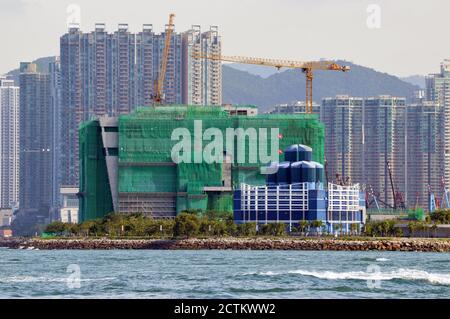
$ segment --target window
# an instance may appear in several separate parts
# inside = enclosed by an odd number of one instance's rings
[[[108,148],[108,152],[109,156],[118,156],[118,148]]]
[[[118,127],[105,127],[105,132],[118,132]]]

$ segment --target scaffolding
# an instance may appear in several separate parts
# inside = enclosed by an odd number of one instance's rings
[[[255,185],[265,185],[265,175],[261,174],[261,167],[268,165],[257,156],[255,161],[250,160],[254,153],[260,154],[261,149],[265,149],[266,153],[275,153],[281,157],[280,151],[291,145],[300,143],[311,146],[314,150],[314,161],[324,163],[324,125],[318,121],[317,115],[302,114],[288,115],[231,116],[222,107],[196,106],[174,106],[140,107],[132,113],[120,116],[118,120],[118,199],[120,212],[140,212],[158,217],[173,217],[183,210],[192,209],[211,210],[231,213],[233,209],[232,191],[244,183]],[[180,141],[172,136],[174,131],[181,128],[186,130],[190,135],[192,143],[192,151],[190,161],[177,163],[172,159],[172,149]],[[222,152],[225,162],[216,162],[207,156],[213,156],[204,151],[204,147],[212,141],[203,138],[203,133],[209,129],[220,132],[223,138],[223,148]],[[244,139],[240,139],[233,135],[230,144],[227,138],[228,129],[242,129],[245,133]],[[199,129],[199,124],[203,149],[197,150],[194,146],[194,136]],[[84,184],[97,183],[98,176],[85,176]],[[90,132],[80,130],[80,136],[88,133],[90,139],[96,139],[100,137]],[[278,141],[278,149],[270,149],[274,138]],[[229,154],[228,144],[233,146],[233,153]],[[243,155],[244,161],[239,161],[239,154]],[[99,153],[102,145],[95,145]],[[202,157],[200,162],[195,160],[198,156]],[[261,135],[265,128],[267,135]],[[274,130],[279,134],[271,134]]]
[[[101,135],[101,129],[98,121],[88,121],[81,125],[79,131],[79,143],[80,151],[79,155],[80,163],[80,186],[79,193],[80,221],[82,221],[99,218],[114,211],[110,186],[107,169],[105,155],[103,152],[103,145]]]

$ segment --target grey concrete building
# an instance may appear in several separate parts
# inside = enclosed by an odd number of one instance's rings
[[[81,31],[79,27],[73,25],[60,39],[61,79],[61,141],[60,146],[61,186],[77,186],[79,166],[78,161],[78,127],[81,122],[106,115],[115,116],[128,113],[138,106],[148,106],[152,104],[151,96],[154,92],[154,85],[159,73],[165,40],[166,32],[158,34],[154,33],[152,25],[146,23],[138,34],[130,32],[127,24],[120,24],[115,32],[111,33],[107,31],[104,24],[96,24],[94,31],[86,33]],[[185,33],[173,33],[170,47],[165,81],[163,85],[165,104],[206,104],[220,105],[222,88],[220,61],[200,61],[201,67],[197,70],[188,48],[199,45],[201,51],[210,54],[220,54],[221,46],[217,28],[212,27],[210,31],[198,34],[189,31]],[[196,76],[191,76],[195,72],[201,72]]]
[[[407,104],[405,98],[382,96],[370,98],[361,98],[345,96],[337,96],[333,98],[327,98],[323,100],[321,108],[321,119],[325,124],[326,137],[325,154],[328,164],[328,170],[332,179],[338,174],[354,183],[359,183],[365,186],[367,190],[373,190],[380,200],[393,206],[393,194],[386,162],[390,163],[395,190],[401,193],[406,206],[411,208],[418,207],[428,208],[428,197],[429,189],[440,197],[442,193],[442,178],[444,174],[444,144],[444,121],[443,110],[438,103],[427,101],[423,96],[415,99],[414,103]]]
[[[53,154],[54,150],[53,125],[53,113],[50,89],[50,77],[48,74],[38,73],[34,64],[30,63],[21,63],[20,70],[20,171],[19,201],[21,213],[38,215],[44,219],[49,219],[49,213],[54,203],[53,184],[53,163],[54,159]]]
[[[389,205],[394,206],[393,194],[391,188],[389,173],[387,163],[390,164],[395,189],[404,195],[403,201],[408,202],[407,181],[407,112],[406,99],[392,96],[382,96],[367,98],[363,98],[344,96],[337,96],[333,98],[327,98],[322,101],[320,116],[325,125],[326,136],[325,151],[328,174],[332,180],[338,174],[342,180],[354,183],[359,183],[379,194],[381,200]]]
[[[20,89],[15,85],[13,80],[10,80],[5,77],[0,77],[0,208],[11,208],[18,205],[19,199],[19,130],[19,104],[20,98],[19,93]]]
[[[444,147],[442,157],[443,164],[444,166],[443,179],[447,185],[450,183],[450,60],[444,60],[441,64],[439,73],[429,75],[426,79],[426,90],[425,94],[426,100],[431,101],[439,107],[442,124],[442,130],[440,133],[443,138],[443,143]]]

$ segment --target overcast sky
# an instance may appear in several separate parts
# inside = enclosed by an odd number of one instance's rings
[[[40,57],[59,54],[59,37],[67,30],[67,20],[77,19],[76,8],[80,8],[81,27],[83,31],[91,31],[97,22],[106,23],[108,31],[114,31],[119,23],[128,23],[131,31],[139,31],[143,23],[151,23],[156,32],[162,31],[171,11],[176,14],[176,31],[184,31],[194,24],[200,24],[205,31],[211,25],[217,25],[222,36],[223,54],[307,60],[314,60],[322,58],[344,59],[385,72],[400,76],[438,72],[440,61],[450,57],[450,43],[447,39],[450,28],[450,1],[446,0],[120,0],[0,0],[0,74],[18,67],[20,61],[29,61]],[[370,4],[376,4],[381,11],[378,20],[377,9]]]

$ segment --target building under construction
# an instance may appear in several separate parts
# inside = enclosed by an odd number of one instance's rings
[[[80,164],[80,221],[98,218],[112,212],[127,213],[140,213],[157,218],[172,218],[181,211],[191,209],[211,210],[231,213],[233,209],[233,190],[238,188],[243,183],[253,185],[265,185],[265,175],[261,173],[261,168],[266,164],[259,155],[264,147],[264,152],[281,154],[286,147],[295,144],[305,144],[315,149],[313,161],[324,164],[324,127],[315,114],[280,115],[257,115],[253,116],[233,114],[222,107],[194,106],[174,106],[142,107],[130,114],[117,117],[105,117],[83,123],[79,130]],[[223,163],[206,159],[195,161],[196,153],[206,154],[196,146],[195,134],[202,134],[203,144],[209,144],[206,137],[208,129],[214,129],[223,135],[222,151]],[[173,138],[173,132],[178,128],[186,129],[193,146],[193,161],[178,162],[173,160],[173,148],[179,141]],[[238,138],[239,134],[229,137],[228,129],[242,132],[244,138]],[[278,150],[268,150],[277,142]],[[224,145],[232,145],[232,151]],[[199,122],[202,127],[198,133]]]

